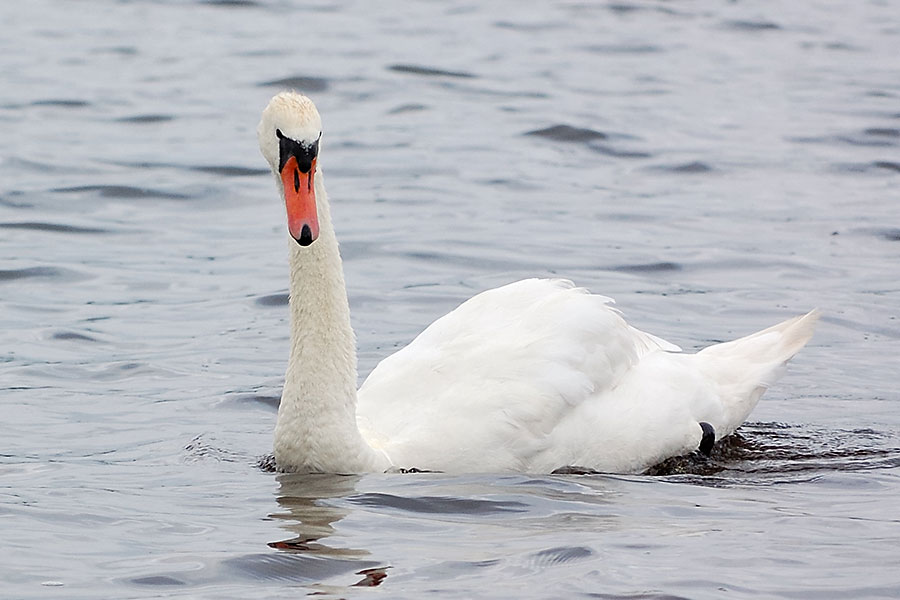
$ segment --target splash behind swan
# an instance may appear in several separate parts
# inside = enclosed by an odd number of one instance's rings
[[[321,149],[321,119],[311,100],[296,93],[276,94],[264,111],[258,130],[260,149],[271,166],[286,207],[289,232],[295,241],[290,248],[290,298],[291,350],[274,438],[276,466],[283,471],[353,473],[412,468],[452,472],[548,472],[571,465],[607,472],[637,472],[670,457],[709,447],[714,439],[729,435],[745,420],[766,388],[778,378],[788,360],[810,340],[818,315],[816,311],[732,342],[714,345],[692,355],[681,354],[676,346],[629,326],[604,297],[591,294],[565,280],[528,279],[480,293],[431,325],[405,348],[379,363],[357,393],[356,350],[339,252],[318,157]]]

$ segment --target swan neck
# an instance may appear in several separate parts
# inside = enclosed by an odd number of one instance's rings
[[[340,473],[371,471],[376,468],[374,452],[362,438],[356,424],[356,391],[357,375],[355,338],[352,328],[340,254],[332,226],[323,184],[317,181],[316,190],[320,229],[318,240],[305,248],[290,240],[290,301],[291,350],[275,433],[275,461],[281,470]]]

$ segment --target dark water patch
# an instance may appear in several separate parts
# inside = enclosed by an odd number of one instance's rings
[[[62,269],[51,267],[29,267],[29,268],[5,270],[0,270],[0,282],[34,278],[58,278],[63,276],[64,272]]]
[[[201,4],[220,7],[231,8],[247,8],[260,6],[260,4],[253,0],[202,0]]]
[[[460,254],[454,254],[442,252],[407,252],[402,255],[412,260],[435,264],[459,265],[471,269],[500,271],[520,269],[528,264],[523,260],[506,260],[499,258],[490,258],[478,256],[468,256]]]
[[[610,3],[605,5],[605,9],[618,15],[623,15],[636,12],[649,11],[667,15],[677,15],[679,12],[669,7],[648,4],[626,3]]]
[[[123,117],[116,119],[117,122],[143,124],[151,124],[171,121],[175,119],[174,115],[158,114],[145,114],[141,115],[136,115],[127,117]]]
[[[814,144],[847,144],[855,146],[878,147],[887,147],[896,146],[900,137],[900,129],[888,128],[868,128],[859,132],[830,136],[819,136],[787,137],[788,141],[799,143]]]
[[[171,169],[205,173],[225,177],[239,177],[262,176],[270,173],[269,169],[229,165],[189,165],[174,163],[141,161],[143,162],[123,162],[111,161],[108,163],[132,169]]]
[[[754,32],[771,31],[783,29],[777,24],[771,21],[739,20],[730,20],[723,23],[726,28],[738,31]]]
[[[888,161],[876,161],[871,164],[876,168],[893,171],[894,172],[900,172],[900,162]]]
[[[832,165],[833,169],[838,172],[856,174],[871,172],[878,173],[882,173],[885,171],[892,173],[900,172],[900,162],[880,160],[882,161],[874,161],[866,163],[837,163]]]
[[[45,266],[18,269],[0,270],[0,284],[5,282],[16,281],[24,279],[45,279],[52,280],[57,283],[62,282],[71,283],[91,279],[93,276],[83,272],[65,268]],[[38,305],[31,305],[35,309]]]
[[[880,136],[863,133],[852,135],[842,135],[834,137],[836,142],[855,146],[876,147],[888,147],[896,145],[896,140],[888,136]]]
[[[386,67],[392,71],[402,73],[431,77],[473,78],[477,77],[473,73],[446,70],[437,68],[417,65],[405,64],[396,64]]]
[[[96,48],[91,51],[94,54],[114,54],[122,56],[134,56],[138,54],[138,49],[133,46],[112,46],[110,47],[104,47]]]
[[[589,598],[595,598],[601,600],[691,600],[686,597],[660,593],[644,592],[620,594],[610,594],[595,592],[589,592],[583,595]],[[715,586],[705,586],[705,589],[711,589]],[[698,586],[698,589],[704,589],[702,586]],[[719,589],[725,590],[719,586]]]
[[[591,468],[574,465],[568,465],[570,466],[565,466],[555,469],[551,473],[551,475],[599,475],[603,473]]]
[[[52,107],[69,108],[80,108],[90,106],[89,102],[83,100],[71,99],[47,99],[45,100],[38,100],[31,103],[32,106]]]
[[[217,462],[240,462],[244,457],[230,450],[221,447],[205,435],[198,435],[189,442],[184,448],[185,453],[184,462],[194,463],[209,460],[213,460]]]
[[[636,223],[656,222],[660,220],[657,216],[645,214],[627,213],[610,213],[602,215],[598,215],[605,220],[614,221]]]
[[[427,105],[415,103],[411,103],[409,104],[403,104],[392,109],[387,114],[401,114],[413,112],[418,112],[423,111],[428,109]]]
[[[662,171],[678,174],[703,174],[715,171],[713,167],[704,162],[698,161],[694,161],[675,165],[660,165],[649,167],[653,170]]]
[[[841,51],[860,52],[864,50],[860,47],[848,43],[842,42],[828,42],[823,44],[822,43],[822,47],[828,50]]]
[[[825,136],[791,136],[784,138],[788,141],[796,143],[808,144],[825,143],[832,141],[831,139]]]
[[[888,241],[900,241],[900,228],[894,227],[872,227],[868,228],[858,228],[850,230],[851,233],[861,234],[878,238]],[[841,233],[837,231],[835,231],[830,235],[835,236]]]
[[[576,127],[565,124],[558,124],[545,128],[526,132],[524,135],[536,136],[555,141],[581,143],[604,139],[609,137],[606,133],[586,128]]]
[[[32,160],[16,156],[11,156],[4,159],[0,165],[15,171],[26,170],[41,174],[51,171],[56,173],[63,172],[74,172],[83,173],[83,167],[74,167],[64,164],[55,164],[36,160]]]
[[[606,9],[612,12],[619,14],[626,14],[639,11],[645,8],[641,6],[636,4],[614,3],[606,5]]]
[[[67,341],[76,341],[99,342],[99,340],[93,337],[83,334],[72,332],[63,331],[54,333],[52,337],[53,339]]]
[[[473,180],[483,185],[503,187],[514,190],[519,190],[523,191],[528,190],[533,190],[533,185],[518,179],[504,178],[497,178],[477,179]]]
[[[648,158],[652,158],[653,155],[647,152],[640,151],[620,150],[604,144],[594,144],[592,143],[588,145],[592,150],[600,154],[617,158],[635,159]]]
[[[843,173],[858,174],[873,170],[875,167],[870,163],[835,163],[831,168],[835,171]]]
[[[532,567],[539,568],[543,568],[579,560],[587,559],[595,554],[592,549],[582,546],[564,546],[562,547],[549,548],[535,553],[529,557],[529,562]]]
[[[258,305],[268,307],[276,307],[287,306],[289,303],[289,293],[280,293],[278,294],[273,294],[257,297],[254,302]]]
[[[84,234],[104,234],[111,232],[108,230],[99,228],[81,227],[70,225],[50,223],[30,222],[14,222],[10,223],[0,223],[0,229],[28,230],[59,233]]]
[[[332,578],[349,573],[358,573],[361,568],[379,568],[379,563],[330,557],[279,552],[272,554],[253,554],[226,559],[222,563],[227,569],[241,576],[261,581],[316,582]]]
[[[323,92],[327,90],[330,85],[327,79],[320,77],[297,75],[259,83],[258,87],[276,87],[286,89],[294,89],[303,92]]]
[[[21,196],[23,192],[15,190],[4,196],[0,196],[0,206],[5,206],[11,208],[33,208],[35,204],[28,202],[24,202],[12,200],[11,201],[10,196]]]
[[[631,273],[654,273],[678,271],[683,269],[682,265],[678,263],[662,261],[662,262],[615,266],[607,269],[613,271]]]
[[[830,430],[778,423],[747,423],[732,435],[716,442],[708,458],[697,452],[681,457],[671,458],[647,470],[645,474],[653,476],[677,475],[728,476],[742,476],[747,474],[806,475],[824,471],[853,471],[900,467],[900,451],[893,434],[866,428],[845,430],[841,429]]]
[[[348,501],[358,505],[379,508],[391,508],[410,512],[426,514],[452,514],[483,515],[512,512],[524,512],[529,508],[525,504],[514,501],[500,501],[447,497],[404,497],[381,493],[368,493],[348,497]]]
[[[839,136],[835,139],[839,142],[857,146],[880,147],[890,146],[893,145],[890,141],[885,140],[846,136]]]
[[[482,560],[477,560],[467,561],[461,560],[444,562],[441,566],[444,569],[451,571],[469,574],[474,570],[491,568],[501,564],[501,560],[497,559],[486,559]]]
[[[564,23],[542,22],[519,23],[510,21],[498,21],[493,24],[497,28],[529,33],[555,30],[567,26]]]
[[[225,177],[236,177],[259,176],[269,174],[271,170],[258,168],[251,168],[236,166],[217,166],[213,165],[207,166],[202,165],[187,167],[191,170]]]
[[[896,128],[868,128],[863,131],[864,135],[882,137],[894,139],[900,139],[900,129]]]
[[[649,54],[663,52],[664,50],[662,47],[650,44],[598,44],[588,46],[584,49],[590,52],[601,54]]]
[[[151,576],[140,577],[131,579],[130,582],[137,585],[154,586],[181,586],[186,585],[186,582],[168,575],[155,575]]]
[[[249,405],[262,406],[276,410],[280,403],[280,395],[274,395],[254,394],[239,394],[229,397],[227,401],[240,405]]]
[[[827,314],[822,317],[822,321],[830,324],[845,328],[849,330],[862,333],[866,335],[873,334],[884,337],[900,340],[900,329],[892,329],[878,323],[866,322],[838,317],[831,314]],[[895,293],[893,289],[886,293]]]
[[[550,97],[548,93],[541,91],[515,90],[511,90],[492,88],[482,86],[464,85],[454,81],[449,81],[442,84],[445,89],[452,90],[471,97],[480,96],[500,98],[513,98],[544,99]],[[517,109],[510,107],[503,107],[499,110],[510,111],[516,111]]]
[[[189,196],[173,192],[168,192],[146,188],[122,185],[87,185],[51,189],[51,191],[59,193],[87,193],[96,192],[102,197],[107,197],[123,199],[157,199],[184,200],[189,198]]]

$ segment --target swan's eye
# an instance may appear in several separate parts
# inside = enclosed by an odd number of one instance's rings
[[[276,129],[276,136],[279,140],[283,138],[284,137],[280,129]]]

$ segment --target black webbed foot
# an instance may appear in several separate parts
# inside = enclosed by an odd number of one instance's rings
[[[715,431],[712,425],[706,422],[700,422],[699,424],[703,433],[698,449],[701,454],[707,457],[710,457],[715,441]]]

